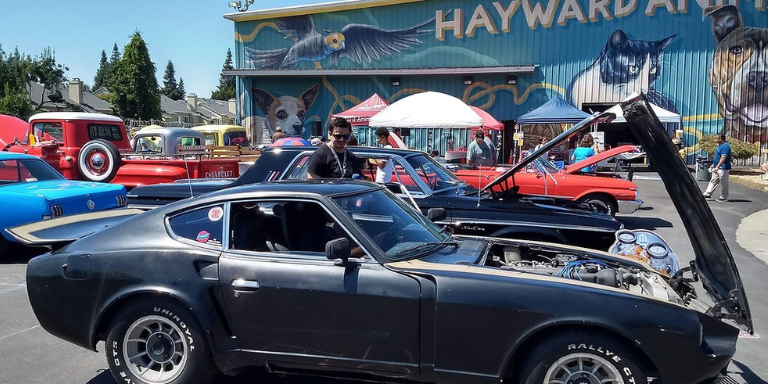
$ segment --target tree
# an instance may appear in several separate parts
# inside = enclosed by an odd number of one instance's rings
[[[179,96],[179,99],[182,99],[186,97],[186,93],[185,91],[183,78],[180,78],[177,91]]]
[[[129,44],[125,47],[122,58],[117,64],[114,70],[115,76],[112,87],[114,105],[118,114],[124,118],[135,118],[143,120],[158,119],[162,118],[160,103],[160,92],[156,76],[156,67],[151,61],[147,47],[138,30],[133,35]]]
[[[38,110],[49,101],[55,103],[62,103],[64,99],[58,87],[64,82],[68,80],[64,73],[70,69],[66,66],[56,63],[55,56],[55,52],[49,47],[44,49],[40,57],[36,58],[31,64],[29,74],[29,80],[38,82],[43,86],[43,90],[41,94],[41,103],[37,107]],[[48,101],[43,98],[46,90],[49,92]]]
[[[219,100],[228,100],[236,97],[235,77],[231,76],[225,75],[225,71],[233,70],[231,49],[228,49],[226,57],[220,77],[219,84],[217,90],[212,92],[211,98]]]
[[[732,158],[737,159],[749,159],[759,154],[760,144],[759,142],[753,143],[744,142],[735,138],[726,138],[730,144],[732,153]],[[717,135],[704,135],[699,140],[699,145],[701,150],[709,154],[710,158],[713,156],[718,145],[716,141]]]
[[[94,81],[93,88],[96,89],[100,88],[101,86],[105,86],[109,76],[110,69],[109,64],[105,50],[102,50],[100,62],[95,76],[94,77]]]
[[[174,65],[170,59],[167,64],[163,79],[164,85],[160,92],[173,100],[179,100],[183,97],[179,91],[179,86],[175,78],[175,72]]]

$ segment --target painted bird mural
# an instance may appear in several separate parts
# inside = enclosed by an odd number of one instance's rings
[[[378,60],[381,56],[393,54],[422,43],[416,36],[434,31],[423,28],[435,21],[434,17],[409,28],[396,30],[386,30],[372,25],[356,24],[349,24],[343,27],[340,32],[325,30],[321,33],[316,30],[312,16],[308,15],[297,16],[277,19],[276,24],[280,33],[294,41],[290,47],[272,50],[259,50],[246,47],[246,54],[252,64],[262,68],[295,68],[300,61],[322,61],[329,57],[332,63],[336,64],[339,58],[345,57],[359,64],[365,61],[369,63],[374,59]]]

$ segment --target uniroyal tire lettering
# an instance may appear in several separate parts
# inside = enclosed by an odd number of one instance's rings
[[[195,349],[194,340],[191,332],[189,328],[179,317],[172,312],[166,309],[159,307],[154,307],[154,312],[162,314],[173,320],[182,328],[184,332],[187,337],[189,344],[189,350],[194,351]]]

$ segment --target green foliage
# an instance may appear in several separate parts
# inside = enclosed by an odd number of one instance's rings
[[[175,76],[175,72],[174,65],[170,59],[167,64],[163,79],[164,86],[161,90],[161,93],[173,100],[179,100],[185,96],[181,93],[179,89],[179,85],[176,80]]]
[[[177,90],[177,92],[179,96],[179,100],[182,99],[183,99],[186,97],[186,93],[183,78],[180,78]]]
[[[100,62],[94,79],[93,89],[97,89],[103,86],[107,86],[107,82],[109,77],[108,74],[110,71],[109,63],[107,59],[106,52],[102,50]]]
[[[5,84],[2,94],[4,94],[0,98],[0,114],[15,116],[25,120],[32,115],[34,109],[26,93],[22,90],[13,91],[9,84]]]
[[[211,97],[212,99],[221,100],[228,100],[236,97],[235,77],[225,75],[223,71],[228,71],[234,69],[232,65],[232,57],[231,50],[228,48],[226,58],[221,72],[219,84],[217,90],[213,91]]]
[[[160,104],[160,91],[155,74],[156,69],[150,58],[147,47],[139,32],[135,32],[125,49],[122,57],[115,67],[115,77],[112,85],[113,101],[114,106],[119,116],[126,118],[132,118],[144,120],[161,119],[162,115]]]
[[[55,103],[59,103],[63,102],[63,97],[57,87],[68,80],[64,73],[70,69],[63,65],[56,63],[54,51],[49,47],[43,50],[42,54],[29,64],[28,79],[31,81],[35,81],[39,83],[43,86],[41,97],[41,104],[37,106],[38,111],[47,102],[43,98],[46,90],[49,92],[48,101]]]
[[[760,145],[759,143],[747,143],[734,138],[727,138],[727,140],[731,146],[731,154],[734,159],[749,159],[755,156],[759,153]],[[704,135],[699,140],[699,145],[702,151],[707,152],[711,158],[718,145],[716,139],[716,135]]]

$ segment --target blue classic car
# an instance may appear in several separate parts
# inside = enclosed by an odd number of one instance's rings
[[[3,212],[0,216],[0,257],[5,255],[9,242],[15,241],[4,229],[8,227],[62,216],[126,206],[126,190],[124,186],[114,184],[67,180],[56,170],[40,158],[30,155],[6,152],[0,152],[0,202],[3,206]]]

